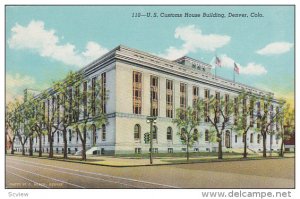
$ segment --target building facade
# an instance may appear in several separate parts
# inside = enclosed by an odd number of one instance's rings
[[[157,122],[154,127],[154,135],[153,148],[154,152],[161,153],[184,152],[187,148],[181,142],[176,125],[172,123],[172,119],[175,117],[177,108],[184,108],[193,105],[193,101],[197,98],[206,98],[212,95],[233,99],[236,98],[243,89],[249,91],[258,96],[269,95],[273,94],[262,90],[214,76],[211,72],[212,66],[202,62],[185,56],[174,61],[167,60],[153,55],[123,46],[119,46],[109,52],[82,69],[86,77],[87,84],[92,84],[94,77],[101,77],[103,83],[108,93],[108,99],[104,107],[108,120],[107,124],[98,129],[93,129],[89,132],[87,144],[88,153],[106,154],[145,153],[149,153],[149,144],[144,143],[144,134],[150,131],[150,126],[146,121],[146,117],[150,115],[157,116]],[[203,120],[197,129],[200,133],[200,136],[190,151],[217,151],[217,143],[210,143],[208,137],[208,132],[211,126],[207,121]],[[231,127],[227,129],[223,135],[222,143],[225,151],[230,151],[243,148],[243,138],[240,136]],[[262,151],[262,138],[260,133],[250,131],[247,135],[247,141],[249,150],[258,151]],[[69,128],[68,137],[68,153],[72,154],[81,150],[81,141],[73,130]],[[63,143],[62,132],[57,131],[54,137],[54,153],[60,153],[64,150]],[[267,148],[270,150],[278,150],[282,141],[273,135],[268,135],[267,140]],[[49,149],[48,136],[44,136],[42,142],[43,145],[42,150],[46,153]],[[33,151],[38,151],[38,138],[34,138]],[[16,139],[16,151],[21,149],[18,139]],[[275,109],[277,105],[275,99],[274,101]],[[28,143],[25,148],[28,150]]]

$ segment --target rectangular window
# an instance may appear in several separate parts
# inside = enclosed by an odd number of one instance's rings
[[[237,143],[238,137],[239,136],[235,135],[235,143]]]
[[[153,116],[158,116],[158,77],[154,76],[150,76],[150,95],[151,111],[150,115]]]
[[[250,100],[250,107],[248,108],[250,108],[249,112],[250,110],[250,127],[253,127],[254,125],[254,101],[252,100]]]
[[[79,97],[80,99],[79,92],[79,88],[80,90],[79,86],[76,86],[75,91],[75,104],[74,113],[77,121],[79,118],[80,111],[79,106]]]
[[[186,109],[187,103],[187,85],[188,84],[180,83],[180,108],[184,110]]]
[[[210,91],[207,89],[205,89],[204,94],[204,100],[205,104],[204,105],[204,114],[205,122],[209,122],[209,118],[208,120],[209,114],[209,105]]]
[[[238,118],[239,112],[239,108],[238,97],[235,97],[234,100],[234,124],[237,125]]]
[[[83,85],[83,99],[84,113],[84,117],[88,116],[87,115],[87,82],[84,82]]]
[[[141,152],[141,148],[135,148],[135,154],[140,154]]]
[[[60,102],[61,104],[60,100],[60,96],[58,93],[57,98],[57,111],[56,109],[57,113],[57,123],[61,122],[60,121]]]
[[[193,86],[193,106],[195,107],[199,99],[199,87],[195,86]]]
[[[260,102],[257,102],[257,118],[258,116],[257,121],[257,128],[260,128],[261,116],[261,109]]]
[[[102,113],[106,113],[106,73],[102,73],[101,76],[101,105]]]
[[[229,120],[229,106],[228,108],[229,104],[229,95],[227,94],[225,94],[225,108],[224,106],[225,110],[224,109],[225,113],[225,121],[228,122]]]
[[[68,98],[69,102],[68,101],[69,105],[68,104],[69,108],[68,114],[69,116],[69,122],[72,122],[72,111],[73,105],[72,107],[73,104],[72,99],[73,101],[72,96],[72,88],[69,88],[69,95],[68,96],[69,100]]]
[[[92,97],[91,95],[92,99],[91,101],[92,111],[92,116],[94,117],[96,113],[95,100],[96,102],[96,90],[95,92],[96,84],[96,77],[93,77],[92,80]]]
[[[217,111],[216,112],[216,122],[219,123],[220,121],[220,92],[216,92],[215,94],[215,98],[216,102],[215,100],[215,106]]]
[[[168,153],[173,153],[173,148],[168,148]]]
[[[139,72],[133,71],[133,113],[136,114],[141,114],[142,106],[142,74]]]
[[[279,121],[279,117],[278,116],[280,115],[279,108],[277,105],[276,110],[276,115],[277,113],[276,122],[276,130],[279,131],[279,124],[280,126]],[[277,138],[277,140],[278,140],[278,139]]]
[[[166,80],[166,117],[173,118],[173,81],[169,80]]]

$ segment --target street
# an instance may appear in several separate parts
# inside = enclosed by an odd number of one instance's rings
[[[6,188],[70,188],[74,189],[89,188],[123,188],[127,189],[138,188],[161,188],[165,189],[176,188],[294,188],[294,158],[261,160],[241,161],[203,163],[173,165],[151,166],[127,167],[112,167],[91,165],[44,159],[32,158],[16,156],[6,156]]]

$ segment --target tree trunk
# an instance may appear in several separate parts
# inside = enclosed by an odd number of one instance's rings
[[[243,134],[244,140],[244,149],[243,158],[247,158],[247,141],[246,137],[247,139],[247,134],[245,133]]]
[[[25,143],[22,144],[21,142],[22,148],[22,155],[25,156]]]
[[[282,135],[282,139],[280,151],[280,156],[283,157],[284,157],[284,142],[283,137]]]
[[[29,156],[33,156],[33,139],[31,136],[29,139],[29,146],[30,144],[29,149]]]
[[[64,154],[63,155],[64,159],[67,159],[68,158],[67,151],[67,146],[68,148],[67,144],[67,140],[68,142],[67,137],[67,131],[65,128],[63,131],[64,148]]]
[[[187,162],[189,162],[189,148],[187,143],[187,155],[186,153],[187,157]]]
[[[82,148],[82,160],[85,161],[86,161],[86,130],[85,128],[83,133]]]
[[[52,134],[51,132],[49,135],[48,133],[49,147],[49,156],[47,157],[52,158],[53,158],[53,138],[51,134]]]
[[[85,161],[86,161],[86,144],[84,141],[82,144],[82,160]]]
[[[12,141],[11,146],[11,154],[14,154],[14,141]]]
[[[42,157],[42,136],[40,132],[39,137],[39,157]]]
[[[223,159],[222,146],[222,141],[221,134],[218,134],[217,138],[218,136],[218,159]]]
[[[263,157],[266,158],[267,157],[266,154],[266,135],[263,135]]]

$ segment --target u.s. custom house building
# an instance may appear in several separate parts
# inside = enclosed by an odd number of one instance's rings
[[[93,79],[98,77],[102,78],[102,82],[109,93],[108,99],[105,105],[105,111],[109,122],[101,128],[89,131],[87,139],[87,154],[100,154],[149,153],[149,144],[144,142],[144,134],[150,131],[150,125],[146,121],[146,117],[151,114],[157,117],[157,122],[154,126],[153,143],[153,149],[154,153],[166,153],[185,152],[186,146],[181,143],[180,137],[177,133],[178,129],[171,121],[175,116],[177,107],[185,108],[192,105],[194,98],[206,98],[211,95],[217,95],[229,98],[236,98],[242,90],[250,91],[254,94],[260,96],[274,94],[253,87],[231,81],[223,78],[217,77],[211,73],[212,65],[185,56],[174,61],[169,60],[147,53],[120,45],[83,68],[83,70],[87,80],[87,84],[91,84]],[[81,148],[81,141],[73,130],[69,128],[68,135],[68,149],[63,148],[63,141],[62,132],[58,131],[54,136],[54,153],[61,153],[66,150],[71,154],[80,152]],[[217,143],[213,143],[209,142],[209,134],[210,124],[203,119],[197,129],[200,133],[200,137],[194,144],[190,151],[218,151]],[[228,127],[223,134],[222,142],[224,150],[242,149],[244,144],[243,141],[243,136],[239,136],[232,128]],[[259,132],[250,131],[247,136],[248,149],[254,151],[262,151],[262,137]],[[267,150],[278,150],[280,147],[281,139],[273,135],[267,135]],[[49,145],[47,136],[43,136],[42,145],[42,149],[45,153],[49,151]],[[33,150],[38,151],[38,138],[34,138]],[[15,146],[16,150],[20,150],[21,146],[16,138]],[[29,145],[27,142],[25,149],[28,151]],[[275,99],[274,106],[277,105]]]

